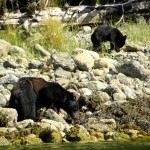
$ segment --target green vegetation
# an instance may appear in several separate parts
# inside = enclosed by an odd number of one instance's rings
[[[78,28],[73,28],[72,32],[67,28],[63,28],[63,23],[62,25],[61,21],[51,19],[44,24],[46,25],[37,29],[32,28],[31,34],[25,30],[14,28],[11,26],[7,26],[6,30],[0,30],[0,39],[3,39],[12,44],[20,47],[26,50],[28,54],[34,54],[34,46],[35,44],[39,44],[43,47],[48,51],[51,52],[54,50],[70,53],[76,48],[78,47],[86,49],[90,49],[89,46],[92,46],[92,42],[91,45],[87,45],[84,41],[84,40],[76,38],[76,34],[78,33]],[[147,24],[144,20],[137,24],[132,22],[131,22],[119,24],[117,27],[118,28],[122,31],[122,33],[127,35],[127,44],[149,47],[150,45],[150,39],[149,41],[150,33],[150,24]],[[105,50],[105,45],[104,48]]]
[[[127,35],[127,43],[130,44],[136,44],[136,45],[145,47],[150,46],[150,38],[149,40],[150,34],[150,24],[146,23],[147,22],[143,19],[142,21],[141,19],[141,22],[136,24],[132,22],[125,23],[123,26],[119,27],[120,30]]]

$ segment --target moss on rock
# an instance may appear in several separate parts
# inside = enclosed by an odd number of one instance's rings
[[[89,133],[84,127],[80,125],[76,125],[76,126],[70,128],[70,130],[68,131],[66,135],[66,139],[71,142],[87,142],[91,140],[90,134]]]
[[[62,136],[60,132],[56,130],[53,130],[49,128],[48,128],[46,129],[45,129],[39,133],[39,138],[40,138],[44,141],[42,142],[49,143],[58,143],[62,142]]]

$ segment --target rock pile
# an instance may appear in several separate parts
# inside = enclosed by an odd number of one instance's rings
[[[72,141],[83,142],[103,140],[116,140],[140,138],[146,135],[150,135],[150,58],[150,54],[141,51],[137,52],[123,52],[107,54],[105,57],[101,57],[96,52],[78,48],[73,51],[72,54],[68,54],[60,52],[55,52],[51,54],[45,50],[39,45],[35,45],[35,50],[42,56],[38,59],[30,60],[27,56],[25,50],[17,46],[13,46],[9,43],[3,40],[0,40],[0,52],[1,56],[0,65],[0,106],[4,108],[0,108],[0,137],[1,135],[0,143],[6,140],[10,143],[31,144],[31,140],[34,144],[45,142],[53,142]],[[18,81],[19,78],[24,76],[35,77],[41,77],[48,81],[55,81],[59,83],[68,90],[74,92],[79,99],[78,101],[80,106],[80,123],[77,125],[70,125],[65,121],[66,113],[62,109],[59,114],[50,109],[46,110],[45,109],[41,110],[39,117],[39,122],[34,122],[31,120],[25,120],[21,122],[17,122],[17,114],[15,110],[6,108],[10,95],[10,91],[12,88],[14,83]]]

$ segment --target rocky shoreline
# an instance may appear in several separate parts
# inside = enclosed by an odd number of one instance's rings
[[[0,139],[0,145],[19,144],[36,144],[54,142],[52,143],[65,142],[94,142],[108,140],[126,140],[150,137],[150,58],[150,54],[143,51],[133,52],[123,52],[107,54],[102,57],[97,53],[93,51],[77,48],[70,54],[59,52],[53,52],[52,54],[42,48],[39,44],[35,45],[35,50],[41,57],[37,59],[29,59],[24,49],[12,45],[4,40],[0,40],[0,53],[1,57],[0,64]],[[10,93],[14,83],[16,83],[20,77],[41,77],[48,81],[55,81],[57,82],[68,90],[74,93],[78,99],[80,110],[80,120],[79,124],[73,125],[66,122],[65,119],[67,115],[62,109],[59,114],[51,109],[43,109],[39,110],[38,122],[28,119],[17,123],[17,117],[18,115],[15,109],[7,108],[7,102],[9,101]]]

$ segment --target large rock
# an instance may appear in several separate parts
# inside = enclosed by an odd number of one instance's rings
[[[60,116],[52,109],[43,110],[45,109],[41,110],[43,109],[39,110],[40,112],[39,111],[40,116],[39,114],[39,120],[46,119],[48,119],[63,123],[64,124],[66,124],[66,121]]]
[[[94,68],[101,69],[99,68],[112,67],[116,64],[117,64],[117,61],[113,59],[109,58],[99,58],[95,60],[94,64]]]
[[[118,71],[119,72],[124,74],[133,78],[138,78],[143,80],[147,78],[147,74],[142,71],[144,71],[141,66],[141,64],[137,61],[133,60],[135,61],[130,60],[132,61],[127,61],[122,63],[118,63],[116,66],[116,68]]]
[[[98,132],[103,132],[104,133],[110,131],[108,132],[113,131],[116,129],[116,123],[114,119],[107,119],[93,118],[88,118],[86,126],[88,127],[85,129],[93,129]]]
[[[91,140],[90,139],[90,135],[88,131],[81,125],[77,125],[75,126],[70,128],[70,129],[66,134],[66,138],[68,141],[75,142],[83,142]]]
[[[0,126],[3,127],[11,127],[16,125],[17,121],[17,119],[18,115],[16,110],[15,109],[5,108],[1,108],[0,106]]]
[[[54,69],[56,69],[60,67],[65,70],[70,71],[74,71],[76,67],[75,63],[74,62],[69,54],[60,52],[55,52],[57,53],[52,54],[50,59],[49,59],[47,63],[51,63],[50,64],[52,63],[54,67]]]
[[[87,71],[92,69],[94,65],[94,62],[96,58],[99,58],[99,54],[95,52],[86,50],[84,49],[83,49],[78,48],[74,50],[72,54],[73,59],[78,67],[80,69],[84,71]]]

